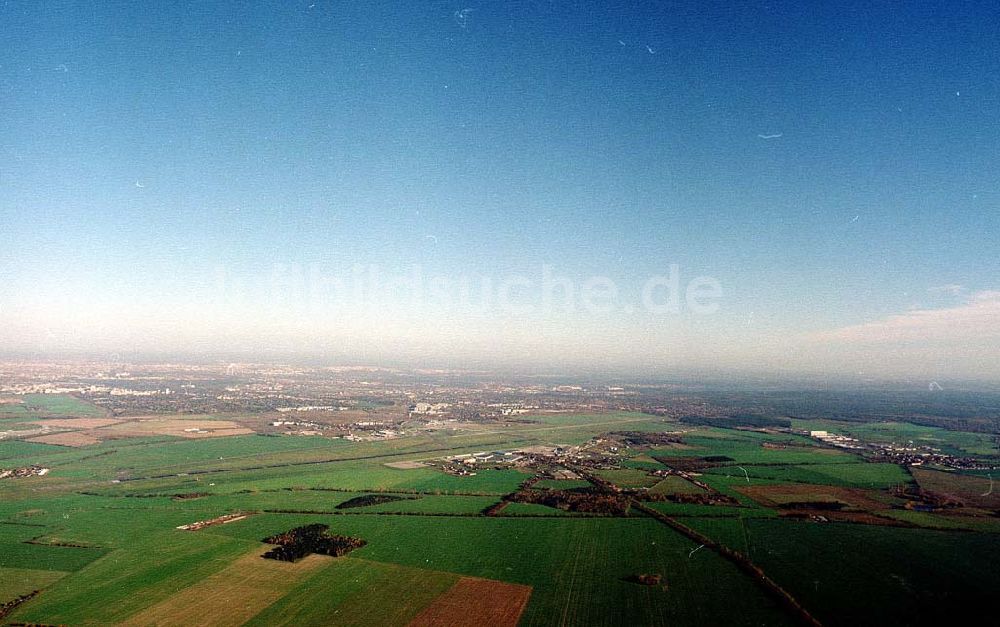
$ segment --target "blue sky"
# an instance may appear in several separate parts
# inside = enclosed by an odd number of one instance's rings
[[[5,242],[0,252],[0,341],[17,350],[148,348],[170,351],[330,350],[331,359],[393,358],[459,364],[490,354],[516,365],[603,363],[638,370],[717,366],[1000,378],[1000,322],[991,304],[999,287],[1000,181],[1000,12],[994,3],[728,3],[375,2],[41,3],[11,1],[0,7],[0,208]],[[538,277],[544,264],[578,284],[595,275],[610,277],[623,293],[618,313],[474,311],[460,302],[415,311],[399,302],[301,303],[302,294],[274,294],[276,267],[340,275],[356,264],[449,277]],[[716,314],[624,312],[649,277],[665,273],[677,263],[684,279],[707,274],[723,287]],[[962,321],[954,338],[928,329],[901,340],[892,331],[929,311],[945,330]]]

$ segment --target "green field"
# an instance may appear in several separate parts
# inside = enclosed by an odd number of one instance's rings
[[[0,567],[0,604],[10,601],[22,595],[28,594],[37,590],[41,590],[49,587],[68,573],[60,571],[20,568],[12,568]]]
[[[274,625],[327,625],[334,616],[339,624],[376,626],[406,624],[421,610],[458,580],[455,574],[348,557],[341,560],[331,560],[330,565],[300,584],[281,599],[253,618],[247,625],[266,627]],[[394,599],[400,602],[387,603],[386,599]],[[376,589],[379,594],[369,594]]]
[[[623,468],[625,469],[595,471],[595,476],[599,477],[616,485],[623,488],[630,488],[651,487],[660,482],[660,478],[649,475],[645,470]]]
[[[151,437],[110,441],[77,449],[10,441],[0,442],[0,465],[39,464],[52,468],[49,475],[0,481],[0,595],[11,598],[40,589],[42,593],[17,608],[9,621],[106,625],[167,606],[176,594],[219,577],[262,546],[261,538],[303,524],[322,522],[333,532],[362,538],[369,543],[346,558],[332,559],[296,579],[283,580],[273,599],[252,610],[251,624],[405,624],[464,575],[532,587],[522,625],[680,624],[785,624],[793,621],[750,576],[712,550],[699,550],[691,539],[634,509],[628,517],[574,513],[530,503],[510,503],[494,518],[482,513],[534,474],[526,469],[476,469],[475,476],[454,476],[431,466],[400,470],[385,464],[509,447],[512,442],[569,444],[610,431],[674,428],[674,424],[639,414],[620,413],[582,416],[544,415],[537,422],[481,432],[423,435],[381,442],[353,442],[316,437],[241,436],[203,440]],[[841,615],[866,625],[865,615],[891,623],[895,612],[906,620],[936,615],[929,604],[949,605],[951,597],[974,607],[993,578],[970,584],[961,569],[982,573],[996,556],[989,542],[998,528],[987,519],[888,509],[879,514],[915,528],[873,527],[860,524],[814,524],[786,520],[739,491],[748,485],[818,484],[882,492],[911,480],[899,465],[862,463],[856,455],[812,447],[805,437],[698,428],[684,435],[687,446],[651,452],[662,456],[728,456],[733,461],[703,471],[698,478],[714,490],[733,497],[740,506],[654,502],[650,506],[748,555],[826,622],[837,625]],[[629,451],[620,468],[595,473],[618,486],[666,496],[706,492],[678,476],[654,477],[645,451]],[[236,512],[248,512],[247,519],[191,532],[174,528]],[[339,503],[370,494],[396,495],[399,500],[341,510]],[[594,487],[584,480],[543,480],[535,490]],[[659,573],[667,587],[635,584],[630,576]],[[930,574],[940,569],[957,582],[934,591]],[[868,545],[881,564],[869,569],[862,552],[842,548]],[[875,589],[862,595],[855,581]]]
[[[116,550],[72,576],[63,579],[18,611],[17,616],[26,621],[78,624],[104,624],[125,619],[135,612],[167,597],[217,571],[252,547],[252,543],[213,535],[164,531],[144,535],[128,547]]]
[[[353,553],[352,557],[532,585],[534,590],[524,624],[549,624],[554,616],[563,616],[574,624],[599,624],[622,620],[630,624],[691,623],[702,619],[722,620],[726,597],[740,599],[746,611],[744,619],[747,625],[763,620],[781,622],[783,617],[764,599],[760,599],[752,582],[711,552],[699,560],[686,560],[686,553],[693,547],[688,539],[649,519],[559,518],[502,518],[362,516],[327,517],[266,515],[217,529],[216,533],[252,540],[292,526],[314,521],[327,522],[335,532],[367,538],[369,545]],[[637,572],[660,572],[666,574],[672,585],[667,594],[621,580]],[[476,539],[485,537],[492,539],[487,545]]]
[[[693,448],[684,449],[670,448],[651,452],[654,457],[689,457],[722,456],[730,458],[725,464],[810,464],[850,463],[858,461],[858,457],[845,451],[819,447],[807,438],[801,436],[768,434],[753,432],[714,429],[701,429],[683,439]],[[782,448],[766,448],[764,443]]]
[[[107,415],[104,410],[87,402],[66,394],[28,394],[15,398],[22,402],[18,404],[0,404],[0,418],[45,418],[68,417],[95,417]]]
[[[804,522],[758,519],[689,519],[688,524],[738,550],[746,552],[772,576],[810,607],[824,624],[834,625],[879,624],[957,624],[987,610],[986,601],[1000,583],[1000,572],[994,566],[1000,555],[1000,546],[995,535],[842,524],[821,525]]]
[[[534,484],[534,487],[539,489],[566,490],[592,487],[590,481],[582,480],[564,480],[542,480]]]
[[[709,475],[743,478],[748,475],[751,480],[767,480],[775,482],[812,483],[817,484],[867,488],[884,488],[911,483],[913,479],[900,466],[893,464],[855,463],[837,464],[819,464],[780,466],[762,466],[748,465],[740,467],[728,467],[711,469],[705,472]],[[745,476],[742,469],[747,471]]]
[[[678,476],[674,475],[660,479],[650,487],[650,493],[655,494],[696,494],[705,492],[702,488],[687,480]]]
[[[100,548],[87,548],[52,546],[23,543],[0,543],[0,568],[14,568],[61,571],[76,571],[103,555],[105,551]]]

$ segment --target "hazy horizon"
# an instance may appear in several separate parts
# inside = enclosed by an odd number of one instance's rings
[[[908,7],[778,3],[561,7],[528,3],[343,6],[309,1],[254,7],[232,1],[192,6],[8,2],[0,9],[4,116],[0,117],[0,353],[33,355],[279,355],[337,361],[636,373],[717,372],[1000,382],[1000,175],[996,157],[1000,148],[1000,44],[994,3],[929,3]]]

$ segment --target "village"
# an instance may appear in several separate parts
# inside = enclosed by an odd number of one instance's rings
[[[995,470],[997,466],[972,457],[964,456],[956,456],[945,453],[939,448],[926,445],[918,445],[910,441],[905,444],[877,442],[879,443],[863,442],[855,438],[839,434],[830,433],[824,430],[808,431],[809,436],[825,444],[840,448],[864,451],[866,459],[873,462],[886,462],[913,466],[934,465],[960,470]]]

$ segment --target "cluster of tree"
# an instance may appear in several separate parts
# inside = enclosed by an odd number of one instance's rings
[[[566,511],[623,516],[627,514],[630,502],[627,496],[615,493],[599,493],[585,490],[522,490],[507,496],[505,500],[512,502],[541,504]]]
[[[932,509],[951,509],[964,507],[967,505],[962,500],[954,496],[928,491],[916,486],[908,485],[896,486],[892,491],[893,495],[907,500],[904,507],[908,509],[919,509],[923,508]]]
[[[27,594],[19,596],[7,602],[0,604],[0,620],[1,620],[11,613],[21,604],[29,600],[41,592],[38,589]]]
[[[727,495],[713,491],[712,492],[692,493],[651,493],[647,492],[637,495],[640,500],[658,502],[669,502],[687,504],[710,505],[741,506],[739,501]]]
[[[26,544],[29,544],[41,546],[48,546],[70,548],[94,548],[94,546],[86,544],[57,541],[44,541],[40,540],[41,536],[37,536],[37,537],[22,541]]]
[[[821,392],[815,391],[745,394],[730,400],[744,407],[752,404],[768,412],[803,419],[820,418],[853,422],[905,421],[910,423],[953,430],[992,433],[1000,432],[1000,395],[995,392],[928,389],[920,390],[851,390]]]
[[[336,509],[345,509],[362,507],[403,500],[410,500],[416,497],[391,495],[387,494],[367,494],[362,496],[354,497],[335,506]]]
[[[482,510],[482,515],[487,516],[499,516],[503,510],[509,505],[510,501],[502,500],[489,506]]]
[[[787,418],[775,417],[757,414],[735,414],[723,417],[690,415],[681,417],[680,421],[686,424],[724,428],[745,427],[764,428],[768,427],[791,428],[791,420]]]
[[[795,501],[782,504],[782,508],[796,510],[794,509],[833,511],[842,510],[849,505],[838,501]]]
[[[290,530],[264,539],[263,542],[277,546],[264,554],[264,558],[293,562],[312,553],[337,557],[342,556],[357,548],[361,548],[366,544],[366,540],[345,536],[327,534],[328,525],[315,523]]]

